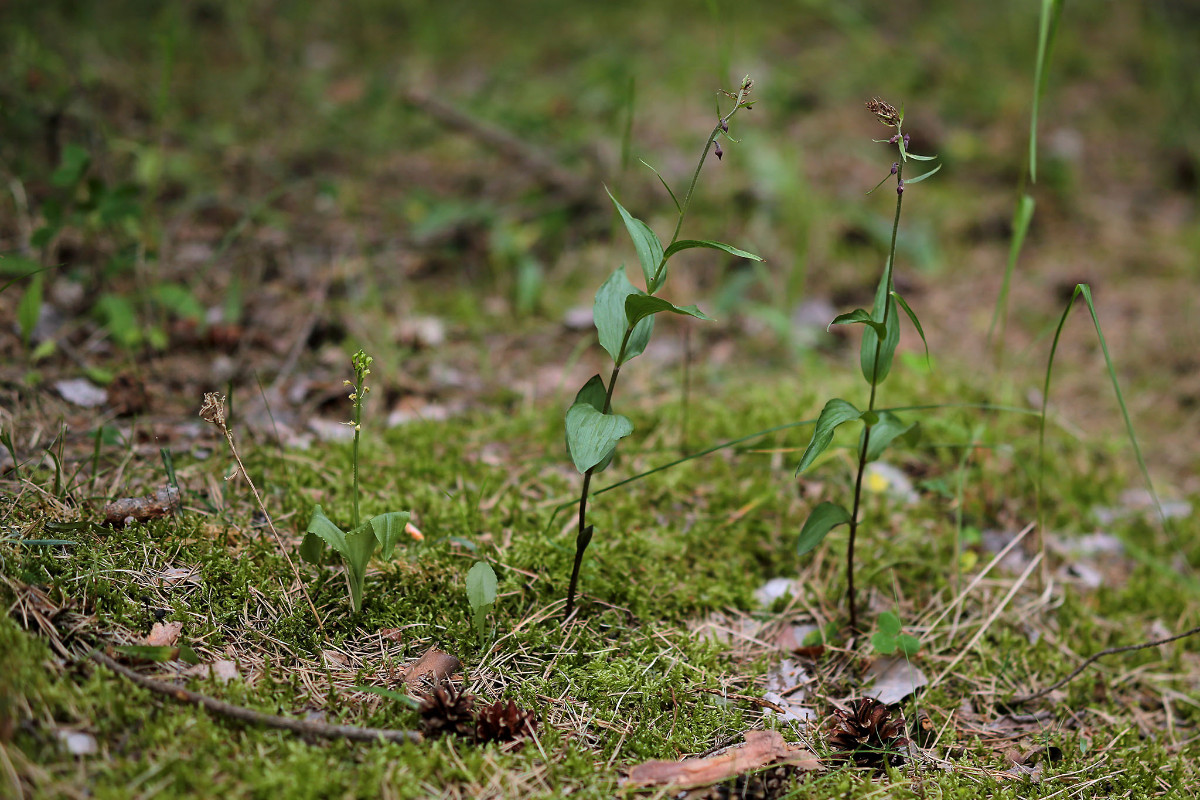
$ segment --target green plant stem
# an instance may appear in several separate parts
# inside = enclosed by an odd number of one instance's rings
[[[851,632],[857,632],[856,594],[853,569],[855,545],[861,501],[863,477],[865,473],[872,424],[866,423],[864,429],[855,484],[853,505],[850,518],[847,551],[847,594]],[[885,274],[884,309],[882,323],[886,329],[892,300],[891,295],[898,228],[901,214],[903,193],[898,192],[896,207]],[[873,417],[878,387],[878,369],[884,337],[877,337],[867,416]],[[898,187],[902,179],[904,161],[902,157],[898,163],[896,177]],[[903,136],[898,125],[896,131],[898,136]]]
[[[590,486],[595,467],[587,468],[584,474],[579,503],[578,526],[576,550],[563,618],[570,618],[573,611],[579,576],[583,557],[591,538],[586,521],[587,502],[589,495]],[[625,332],[618,358],[610,375],[602,413],[607,414],[611,411],[611,401],[629,340],[634,329],[631,325]]]
[[[359,460],[360,430],[363,386],[361,380],[356,389],[356,399],[354,405],[354,430],[352,459],[353,489],[352,530],[356,530],[359,526],[360,519],[359,490]]]

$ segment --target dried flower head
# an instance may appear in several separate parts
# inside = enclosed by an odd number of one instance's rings
[[[207,422],[221,427],[225,427],[224,396],[216,392],[209,392],[204,394],[202,405],[199,415]]]
[[[877,98],[873,98],[865,104],[867,108],[870,112],[876,115],[880,122],[890,127],[894,127],[900,124],[901,120],[901,115],[893,106]]]

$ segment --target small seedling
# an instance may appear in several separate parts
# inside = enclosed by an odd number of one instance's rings
[[[902,625],[898,615],[890,611],[881,613],[878,620],[878,630],[871,638],[872,645],[877,652],[884,655],[890,655],[900,650],[906,658],[911,658],[919,651],[920,643],[918,638],[910,634],[902,632]]]
[[[609,193],[634,245],[646,284],[645,292],[635,287],[626,276],[624,266],[618,267],[600,288],[595,297],[594,320],[600,344],[612,358],[613,366],[607,385],[599,373],[590,378],[579,391],[566,414],[566,435],[569,452],[577,470],[583,475],[575,556],[564,612],[569,617],[573,611],[581,562],[593,535],[593,526],[587,524],[586,510],[592,476],[610,465],[619,441],[633,432],[633,423],[626,417],[612,412],[612,396],[623,364],[645,351],[652,332],[655,314],[667,312],[709,320],[695,305],[678,306],[656,295],[668,278],[667,261],[677,253],[690,248],[713,248],[737,257],[761,261],[758,256],[723,243],[705,240],[679,240],[679,235],[700,173],[711,149],[719,159],[723,154],[718,140],[723,137],[735,142],[728,134],[729,120],[740,110],[754,104],[749,98],[752,82],[747,75],[736,92],[721,92],[733,101],[733,107],[719,118],[706,141],[682,204],[659,173],[655,173],[675,204],[678,216],[672,237],[666,248],[648,224],[633,216]]]
[[[320,564],[325,544],[329,546],[341,555],[347,566],[347,577],[352,609],[357,613],[361,608],[366,568],[377,547],[381,548],[380,558],[388,560],[404,533],[411,514],[407,511],[395,511],[377,515],[360,524],[359,485],[359,455],[363,405],[370,388],[365,384],[373,359],[360,349],[352,358],[355,375],[355,381],[345,381],[345,385],[352,388],[349,398],[353,404],[353,420],[349,423],[354,428],[352,461],[353,477],[353,512],[351,529],[346,533],[328,518],[319,504],[315,506],[300,551],[301,557],[313,564]]]
[[[497,580],[494,570],[487,561],[478,561],[469,571],[466,578],[466,589],[468,601],[472,610],[474,625],[478,639],[482,643],[486,638],[486,616],[493,610],[497,595]]]
[[[909,160],[930,161],[937,157],[916,155],[907,150],[909,135],[902,132],[903,112],[880,100],[874,98],[866,107],[885,125],[895,131],[889,139],[873,141],[897,145],[899,158],[872,192],[893,176],[896,181],[896,207],[888,255],[871,313],[861,308],[839,316],[830,324],[860,324],[864,326],[860,354],[861,371],[870,388],[867,410],[861,410],[840,397],[828,401],[818,418],[813,435],[796,470],[797,475],[805,471],[830,444],[837,428],[848,422],[861,422],[863,427],[858,446],[858,463],[852,510],[826,500],[815,507],[801,530],[797,546],[798,554],[802,555],[814,549],[833,528],[841,524],[849,524],[847,555],[847,595],[851,630],[857,629],[853,560],[864,476],[868,462],[878,458],[891,443],[901,437],[912,439],[919,432],[915,423],[905,423],[895,413],[875,410],[878,386],[888,375],[899,338],[898,306],[905,311],[924,342],[924,334],[916,314],[894,288],[894,267],[897,237],[905,188],[928,178],[939,170],[941,165],[909,180],[904,180],[904,167]]]

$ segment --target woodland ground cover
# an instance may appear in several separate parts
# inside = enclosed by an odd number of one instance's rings
[[[1104,657],[1052,693],[1018,704],[1105,649],[1164,639],[1199,625],[1196,433],[1197,108],[1196,19],[1167,3],[1131,9],[1066,5],[1047,73],[1037,182],[1025,178],[1040,3],[803,3],[794,8],[608,4],[603,12],[532,3],[501,9],[361,1],[330,6],[301,2],[21,6],[5,16],[0,99],[2,282],[49,267],[0,291],[0,516],[0,785],[5,796],[614,796],[640,762],[694,758],[768,728],[815,757],[822,768],[723,781],[724,791],[795,797],[1187,796],[1196,790],[1200,646],[1191,639]],[[755,100],[702,173],[682,238],[727,241],[763,257],[761,263],[698,247],[672,259],[667,300],[698,305],[714,322],[662,315],[652,343],[621,377],[619,405],[635,431],[591,488],[576,615],[562,622],[578,534],[579,472],[566,452],[563,418],[578,387],[613,367],[592,326],[593,294],[622,262],[636,280],[638,256],[604,189],[666,241],[678,214],[645,158],[678,193],[716,120],[717,89],[734,90],[750,72]],[[861,398],[857,326],[826,327],[838,314],[872,306],[892,235],[893,187],[863,196],[887,169],[879,124],[862,106],[874,95],[904,102],[913,153],[938,154],[943,171],[908,190],[895,248],[895,288],[919,314],[930,350],[906,327],[881,402],[923,426],[920,441],[894,444],[872,470],[861,471],[857,432],[839,431],[812,470],[794,474],[829,397]],[[420,731],[412,666],[432,647],[460,660],[452,679],[484,704],[509,699],[537,720],[534,734],[498,744],[441,716],[460,735],[380,743],[309,737],[159,696],[87,657],[96,647],[136,672],[248,710],[316,723]],[[925,685],[896,699],[916,750],[886,768],[845,766],[829,723],[887,682],[882,668]],[[342,527],[404,508],[413,523],[390,559],[370,561],[354,612],[340,560],[311,565],[296,559],[315,506]],[[859,631],[849,629],[844,526],[802,556],[797,539],[812,509],[854,496],[862,473],[855,569]],[[1163,514],[1150,501],[1086,306],[1078,304],[1058,341],[1054,329],[1077,284],[1088,284]],[[178,485],[182,509],[172,517],[124,527],[99,525],[110,500],[151,494]],[[1000,334],[992,325],[1022,192],[1037,199]],[[221,433],[196,415],[204,392],[221,391],[240,454],[263,499],[256,504]],[[361,443],[349,441],[351,358],[361,347],[374,357]],[[467,574],[485,562],[497,579],[468,596]],[[1044,373],[1053,341],[1059,343],[1048,399]],[[789,594],[763,595],[772,580],[791,579]]]

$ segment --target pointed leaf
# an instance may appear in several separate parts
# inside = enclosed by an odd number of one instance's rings
[[[657,287],[652,285],[657,271],[663,260],[663,247],[656,234],[642,221],[631,216],[606,187],[606,191],[620,214],[633,243],[647,283],[647,290],[653,292]]]
[[[814,549],[835,526],[848,523],[851,519],[849,512],[838,504],[826,501],[814,508],[801,530],[797,544],[797,555],[803,555]]]
[[[601,346],[608,352],[616,364],[620,365],[642,353],[648,342],[653,329],[653,316],[645,319],[635,325],[626,342],[626,334],[629,328],[625,310],[626,299],[631,295],[643,294],[632,285],[626,276],[623,268],[618,268],[597,292],[594,305],[594,320]]]
[[[632,422],[624,416],[612,414],[602,414],[587,402],[573,404],[566,416],[566,423],[569,449],[576,468],[582,474],[605,459],[616,446],[620,439],[631,434],[633,430]]]
[[[315,505],[300,551],[302,558],[310,563],[319,564],[323,547],[322,543],[327,544],[339,553],[345,556],[347,549],[345,533],[326,517],[321,506]]]
[[[936,160],[939,156],[924,156],[916,154],[906,150],[905,153],[907,158],[922,161],[929,161]]]
[[[860,419],[862,415],[853,405],[844,400],[835,398],[827,402],[816,423],[812,439],[806,449],[796,470],[797,476],[809,467],[815,458],[827,448],[837,427],[847,422]]]
[[[701,320],[712,321],[709,317],[702,312],[694,305],[683,307],[679,307],[659,297],[641,294],[635,294],[627,297],[625,301],[625,314],[630,323],[635,324],[657,313],[665,311],[694,317]]]
[[[682,213],[682,208],[675,195],[665,180],[655,168],[644,160],[639,159],[640,162],[654,173],[668,193],[673,201],[678,212]]]
[[[759,256],[724,243],[708,240],[680,240],[669,246],[665,252],[667,258],[685,249],[700,248],[717,249],[734,256],[760,262],[764,260]]]
[[[602,377],[596,374],[578,392],[573,403],[586,403],[602,413],[607,399],[607,394]],[[593,473],[603,472],[609,465],[615,452],[615,446],[607,456],[592,468]],[[569,452],[570,446],[570,441],[568,437],[565,442]]]
[[[867,381],[874,385],[881,383],[888,375],[895,350],[899,340],[899,325],[889,324],[885,336],[881,339],[873,328],[867,328],[863,334],[860,351],[860,361],[862,373]],[[888,293],[887,283],[889,270],[886,270],[877,289],[872,315],[873,320],[882,322],[886,313],[888,321],[896,318],[895,302]]]
[[[904,180],[905,186],[920,182],[930,177],[939,171],[943,165],[939,164],[938,166],[914,178]]]
[[[866,459],[868,461],[876,460],[891,443],[897,438],[905,435],[916,426],[915,422],[906,424],[895,414],[881,410],[878,414],[878,421],[872,426]]]
[[[488,562],[478,561],[468,572],[466,580],[466,588],[468,600],[472,610],[476,612],[493,604],[496,600],[498,583],[494,570]]]
[[[346,551],[343,555],[348,568],[350,582],[352,607],[355,612],[361,611],[366,568],[378,543],[372,524],[368,522],[345,534]]]
[[[372,517],[369,521],[381,548],[380,557],[385,560],[390,559],[396,544],[400,540],[411,517],[410,511],[398,511],[390,512]]]
[[[868,312],[863,309],[855,309],[854,311],[840,315],[833,320],[829,325],[848,324],[862,324],[867,325],[874,329],[877,335],[886,337],[887,327],[881,322],[875,321]]]
[[[916,314],[909,305],[898,292],[893,291],[890,293],[893,298],[906,313],[912,323],[917,331],[924,345],[927,364],[930,362],[930,357],[928,345],[922,326]]]
[[[607,391],[601,375],[597,374],[592,376],[578,392],[572,404],[583,402],[590,404],[598,411],[603,412],[607,396]]]

